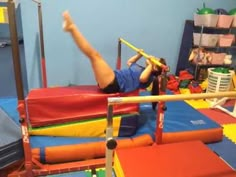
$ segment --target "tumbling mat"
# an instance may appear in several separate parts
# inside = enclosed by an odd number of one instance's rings
[[[164,143],[180,141],[195,140],[195,139],[204,141],[205,142],[213,142],[222,140],[223,132],[222,127],[199,112],[183,101],[178,102],[166,102],[167,110],[165,113],[164,127],[163,134],[163,141]],[[66,138],[60,137],[38,136],[31,136],[30,139],[32,148],[38,148],[37,152],[38,156],[43,155],[41,158],[45,160],[45,150],[48,147],[58,147],[60,150],[60,146],[64,146],[78,144],[83,144],[87,142],[99,142],[104,141],[104,138]],[[136,133],[133,138],[146,134],[151,135],[154,139],[154,135],[156,123],[156,113],[152,109],[151,103],[147,103],[145,104],[141,104],[139,109],[140,117],[138,121],[138,128]],[[11,115],[17,117],[15,111],[17,114],[17,109],[11,109]],[[150,95],[150,93],[146,92],[142,92],[141,95]],[[65,154],[57,153],[58,156]],[[94,152],[93,150],[90,152]],[[13,103],[16,104],[16,102]]]
[[[20,125],[19,120],[19,114],[17,110],[17,98],[9,97],[7,98],[1,98],[0,101],[0,106],[2,109],[9,117],[10,118],[17,124],[15,125]]]
[[[209,108],[210,106],[210,104],[203,99],[199,99],[197,100],[186,100],[185,102],[192,106],[192,107],[196,109],[205,108]]]
[[[94,176],[91,171],[92,170],[88,170],[79,172],[68,173],[53,175],[49,175],[46,177],[94,177]],[[100,169],[95,169],[95,171],[96,177],[105,177],[105,169],[101,169],[99,168]],[[116,177],[114,173],[112,173],[112,177]]]
[[[164,115],[164,126],[162,138],[162,142],[165,143],[184,141],[193,140],[201,140],[206,143],[209,143],[222,140],[223,134],[223,130],[221,126],[204,115],[185,102],[183,101],[175,101],[171,102],[166,102],[167,109]],[[156,113],[152,110],[152,106],[148,102],[140,105],[140,117],[141,119],[139,123],[140,125],[138,131],[137,129],[137,134],[142,134],[147,132],[154,137],[154,133],[156,130]],[[140,95],[146,95],[150,93],[144,92]]]
[[[208,118],[192,107],[183,101],[178,101],[174,102],[166,102],[167,110],[165,113],[163,136],[162,142],[165,143],[194,140],[200,140],[204,142],[209,143],[218,141],[222,140],[223,136],[223,129],[220,125]],[[48,155],[45,156],[46,152],[53,152],[59,157],[61,155],[54,150],[58,149],[64,152],[64,150],[59,149],[64,147],[76,144],[80,144],[82,148],[82,146],[88,142],[97,142],[104,141],[104,139],[93,139],[89,138],[85,139],[77,138],[48,137],[43,137],[31,136],[32,147],[36,149],[35,151],[36,157],[42,159],[46,159],[54,156]],[[140,118],[138,124],[138,128],[136,133],[133,137],[138,137],[143,135],[148,134],[154,139],[154,135],[156,127],[156,112],[152,110],[152,106],[151,103],[140,104]],[[96,154],[94,150],[89,151],[90,148],[87,148],[89,154],[91,151],[95,156]],[[141,95],[146,95],[149,93],[141,93]],[[67,148],[68,150],[71,148]],[[51,149],[50,151],[47,150]]]
[[[210,106],[210,104],[206,101],[203,99],[199,99],[195,100],[185,100],[185,102],[192,106],[192,107],[196,109],[205,108],[209,108]],[[185,89],[181,88],[180,91],[181,94],[190,94],[190,93],[189,89]]]
[[[83,143],[77,139],[77,143],[72,144],[62,145],[57,144],[57,146],[52,146],[48,145],[45,147],[33,148],[32,151],[33,157],[43,163],[57,163],[74,161],[90,159],[97,158],[101,158],[105,157],[106,143],[105,139],[101,139],[90,139],[90,142],[85,142]],[[144,135],[138,136],[134,138],[123,138],[117,139],[117,149],[144,146],[148,146],[153,144],[153,140],[148,134]]]
[[[17,161],[22,159],[24,155],[23,154],[23,150],[22,143],[21,134],[19,126],[18,127],[0,107],[0,169],[2,169],[16,162]]]
[[[71,123],[60,124],[51,126],[47,126],[39,128],[38,127],[29,129],[29,133],[32,135],[56,136],[78,137],[104,137],[106,136],[105,132],[107,124],[107,119],[105,118],[95,118],[93,119],[92,119]],[[139,113],[134,113],[132,114],[128,114],[116,116],[113,117],[113,136],[116,137],[124,137],[131,136],[135,134],[138,126]]]
[[[236,170],[236,144],[235,144],[230,140],[226,137],[224,136],[221,142],[219,142],[208,144],[207,145],[210,149],[216,153],[223,159],[233,168]]]
[[[99,117],[103,117],[107,115],[107,97],[132,96],[138,96],[139,90],[127,93],[122,93],[106,94],[101,92],[96,85],[91,85],[89,86],[84,86],[62,87],[49,88],[35,89],[31,90],[28,95],[26,100],[28,112],[30,123],[32,127],[37,127],[57,124],[61,123],[70,122],[81,120],[85,120]],[[127,113],[138,112],[138,104],[128,104],[124,105],[118,105],[114,106],[114,115],[129,114]]]
[[[223,131],[225,136],[229,139],[234,143],[236,144],[236,124],[225,124],[224,126],[223,124],[224,130],[225,131]]]
[[[173,143],[161,145],[157,145],[145,147],[132,148],[126,149],[119,149],[115,151],[114,164],[114,169],[117,177],[155,177],[159,176],[168,177],[230,177],[236,177],[236,172],[229,166],[220,158],[205,145],[199,141],[188,141],[190,142]]]
[[[48,175],[45,177],[92,177],[92,176],[91,172],[87,171],[89,172],[85,171],[81,171],[77,172],[65,173],[53,175]]]
[[[221,125],[226,124],[236,123],[236,118],[234,118],[228,114],[218,109],[214,108],[210,108],[208,109],[198,109],[198,111],[205,115],[209,118]],[[229,106],[228,108],[230,108]]]

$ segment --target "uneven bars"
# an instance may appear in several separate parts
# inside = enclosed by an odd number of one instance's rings
[[[140,54],[146,58],[151,60],[152,62],[161,67],[167,71],[169,71],[169,67],[161,63],[157,60],[155,60],[159,58],[153,57],[149,57],[151,56],[146,53],[141,51],[140,50],[140,49],[136,47],[127,41],[122,38],[119,38],[119,42],[120,41],[135,51],[140,53]]]
[[[199,99],[215,98],[230,97],[236,97],[236,92],[234,91],[227,91],[227,92],[209,93],[188,94],[170,95],[149,96],[142,96],[124,97],[112,97],[108,98],[108,105],[124,104],[133,103],[142,103],[149,102],[168,101],[178,101],[182,100]]]

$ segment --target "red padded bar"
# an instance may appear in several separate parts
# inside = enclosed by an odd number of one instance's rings
[[[106,117],[107,113],[107,97],[134,96],[139,96],[139,90],[132,92],[128,93],[124,93],[106,94],[101,92],[97,87],[93,85],[89,86],[85,86],[61,87],[49,88],[35,89],[31,90],[26,100],[29,118],[31,126],[34,127],[50,125],[55,124],[75,121],[101,117]],[[114,115],[125,114],[139,111],[139,107],[138,104],[127,104],[123,105],[114,105]]]

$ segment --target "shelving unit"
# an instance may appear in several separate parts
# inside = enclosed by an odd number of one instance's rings
[[[205,78],[203,77],[206,77],[208,67],[227,67],[231,69],[232,65],[218,64],[196,64],[188,61],[189,57],[189,56],[193,48],[199,48],[201,47],[209,51],[219,52],[223,52],[231,54],[236,48],[236,46],[224,47],[220,47],[218,46],[214,47],[202,46],[201,42],[202,42],[201,35],[199,45],[194,45],[193,40],[193,34],[195,33],[199,33],[202,35],[203,33],[210,34],[227,34],[232,33],[230,34],[235,34],[235,31],[231,28],[221,28],[213,27],[195,26],[193,20],[186,20],[185,22],[185,26],[182,38],[182,41],[180,49],[178,61],[176,71],[176,75],[179,75],[179,71],[189,68],[194,71],[193,72],[195,80],[201,80]]]

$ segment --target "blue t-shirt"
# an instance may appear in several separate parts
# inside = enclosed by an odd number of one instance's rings
[[[140,76],[142,72],[143,72],[145,68],[135,63],[132,63],[130,67],[125,69],[119,70],[115,70],[114,72],[120,88],[120,92],[130,92],[140,88],[145,88],[149,86],[153,80],[154,76],[152,74],[151,76],[148,81],[149,82],[144,83],[140,83]]]

